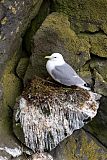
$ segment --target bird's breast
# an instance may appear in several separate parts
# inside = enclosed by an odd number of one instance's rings
[[[52,63],[52,62],[48,60],[46,64],[46,68],[50,75],[51,73],[51,71],[56,68],[55,67],[54,63]]]

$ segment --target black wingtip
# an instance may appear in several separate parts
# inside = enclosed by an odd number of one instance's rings
[[[84,86],[90,88],[91,88],[91,85],[89,83],[85,83]]]

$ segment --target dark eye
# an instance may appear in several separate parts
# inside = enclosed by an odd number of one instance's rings
[[[58,57],[53,57],[56,58]]]

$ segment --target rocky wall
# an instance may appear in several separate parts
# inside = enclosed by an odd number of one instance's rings
[[[25,73],[29,60],[28,56],[23,47],[23,37],[32,20],[38,13],[40,8],[43,1],[42,0],[38,1],[39,0],[29,1],[30,0],[24,1],[17,1],[4,0],[0,1],[0,159],[11,159],[9,158],[20,156],[24,150],[22,148],[20,144],[21,144],[15,137],[12,130],[13,111],[13,107],[16,101],[16,98],[21,94],[23,87],[23,81],[22,79]],[[38,25],[38,20],[37,23]]]
[[[45,69],[45,63],[44,56],[49,55],[54,52],[59,52],[63,55],[65,59],[84,79],[86,81],[91,84],[92,90],[103,95],[101,102],[99,111],[96,117],[85,129],[90,132],[107,148],[106,124],[107,122],[106,118],[107,94],[107,71],[106,67],[107,59],[107,4],[106,0],[97,0],[93,1],[91,0],[87,1],[73,0],[54,0],[50,1],[34,0],[24,0],[22,1],[18,0],[14,1],[8,0],[1,0],[0,5],[0,158],[5,157],[10,160],[12,154],[16,151],[18,156],[22,154],[22,149],[14,136],[12,127],[13,107],[16,99],[21,93],[28,80],[32,79],[35,74],[43,78],[48,78],[48,75]],[[68,152],[65,159],[81,159],[81,157],[84,159],[98,159],[99,157],[91,156],[93,157],[87,156],[83,157],[84,149],[84,145],[82,145],[83,151],[80,156],[74,157],[78,154],[73,154],[73,158]],[[101,155],[99,159],[106,160],[106,153],[105,156]],[[56,154],[56,159],[60,159],[63,158]],[[64,153],[64,148],[62,151],[58,154]],[[13,152],[9,151],[16,148],[19,150],[12,150]],[[86,150],[90,151],[91,146]],[[97,154],[94,151],[92,155]],[[95,143],[99,146],[95,141],[91,144]],[[7,152],[7,148],[11,149]]]

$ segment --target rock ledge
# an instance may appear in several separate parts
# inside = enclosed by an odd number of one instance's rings
[[[88,91],[78,88],[65,88],[62,86],[44,80],[37,77],[33,79],[29,86],[25,88],[21,97],[18,104],[16,113],[15,114],[15,120],[16,120],[14,129],[15,131],[16,136],[20,139],[19,134],[17,134],[17,128],[20,123],[23,130],[25,144],[34,151],[50,151],[54,148],[65,138],[73,133],[73,131],[78,129],[84,126],[85,122],[86,123],[96,115],[99,104],[98,100],[100,99],[100,96],[90,91]]]

